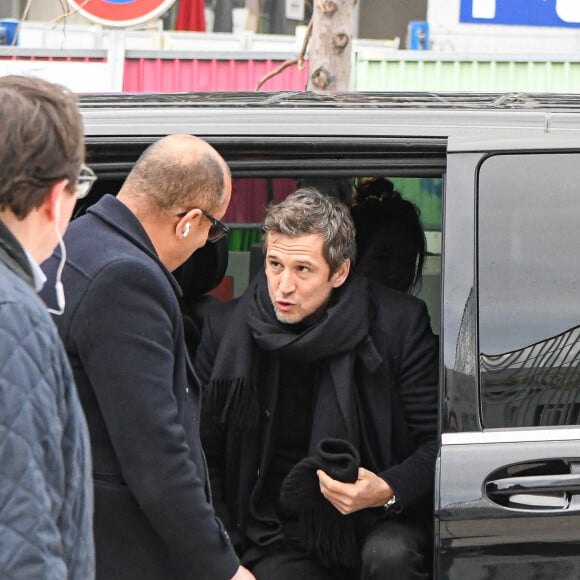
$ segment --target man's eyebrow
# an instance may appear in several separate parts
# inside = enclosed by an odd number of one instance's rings
[[[312,267],[314,266],[314,262],[308,259],[309,258],[300,259],[296,259],[292,258],[292,261],[299,265],[306,265]],[[266,255],[266,259],[271,259],[278,260],[279,262],[280,259],[276,253],[273,252]]]

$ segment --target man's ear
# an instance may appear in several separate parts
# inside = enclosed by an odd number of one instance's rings
[[[52,185],[41,207],[46,214],[50,221],[54,221],[57,222],[60,218],[60,208],[63,194],[74,195],[72,194],[65,193],[66,186],[68,185],[68,180],[64,179],[59,181]]]
[[[349,274],[351,262],[350,259],[346,259],[339,267],[334,273],[331,278],[333,288],[337,288],[341,286],[346,280]]]
[[[191,228],[196,224],[202,214],[200,209],[192,209],[186,213],[183,217],[181,217],[175,226],[174,234],[178,239],[182,239],[187,237],[190,233]]]

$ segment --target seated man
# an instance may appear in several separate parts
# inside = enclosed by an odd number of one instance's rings
[[[312,189],[301,189],[267,210],[264,225],[265,274],[258,274],[240,299],[208,309],[195,365],[206,390],[203,435],[214,492],[214,505],[228,527],[243,562],[260,579],[417,579],[430,577],[432,499],[437,440],[438,348],[424,303],[412,296],[384,287],[351,270],[355,254],[355,229],[347,206]]]

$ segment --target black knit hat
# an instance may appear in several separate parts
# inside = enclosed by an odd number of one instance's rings
[[[353,483],[357,480],[360,460],[358,451],[346,440],[328,438],[320,441],[318,448],[313,455],[302,460],[293,467],[281,486],[280,503],[283,508],[298,515],[299,521],[299,540],[303,548],[312,553],[316,554],[325,566],[339,565],[349,567],[356,567],[360,555],[357,530],[365,513],[360,511],[344,516],[322,495],[316,470],[320,469],[336,480],[347,483]]]

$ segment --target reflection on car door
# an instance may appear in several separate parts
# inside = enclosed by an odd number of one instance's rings
[[[545,135],[537,139],[515,137],[501,142],[451,142],[445,195],[442,430],[442,443],[438,466],[436,513],[437,577],[459,579],[565,579],[580,578],[580,330],[580,261],[577,257],[580,222],[580,149],[572,138]]]

